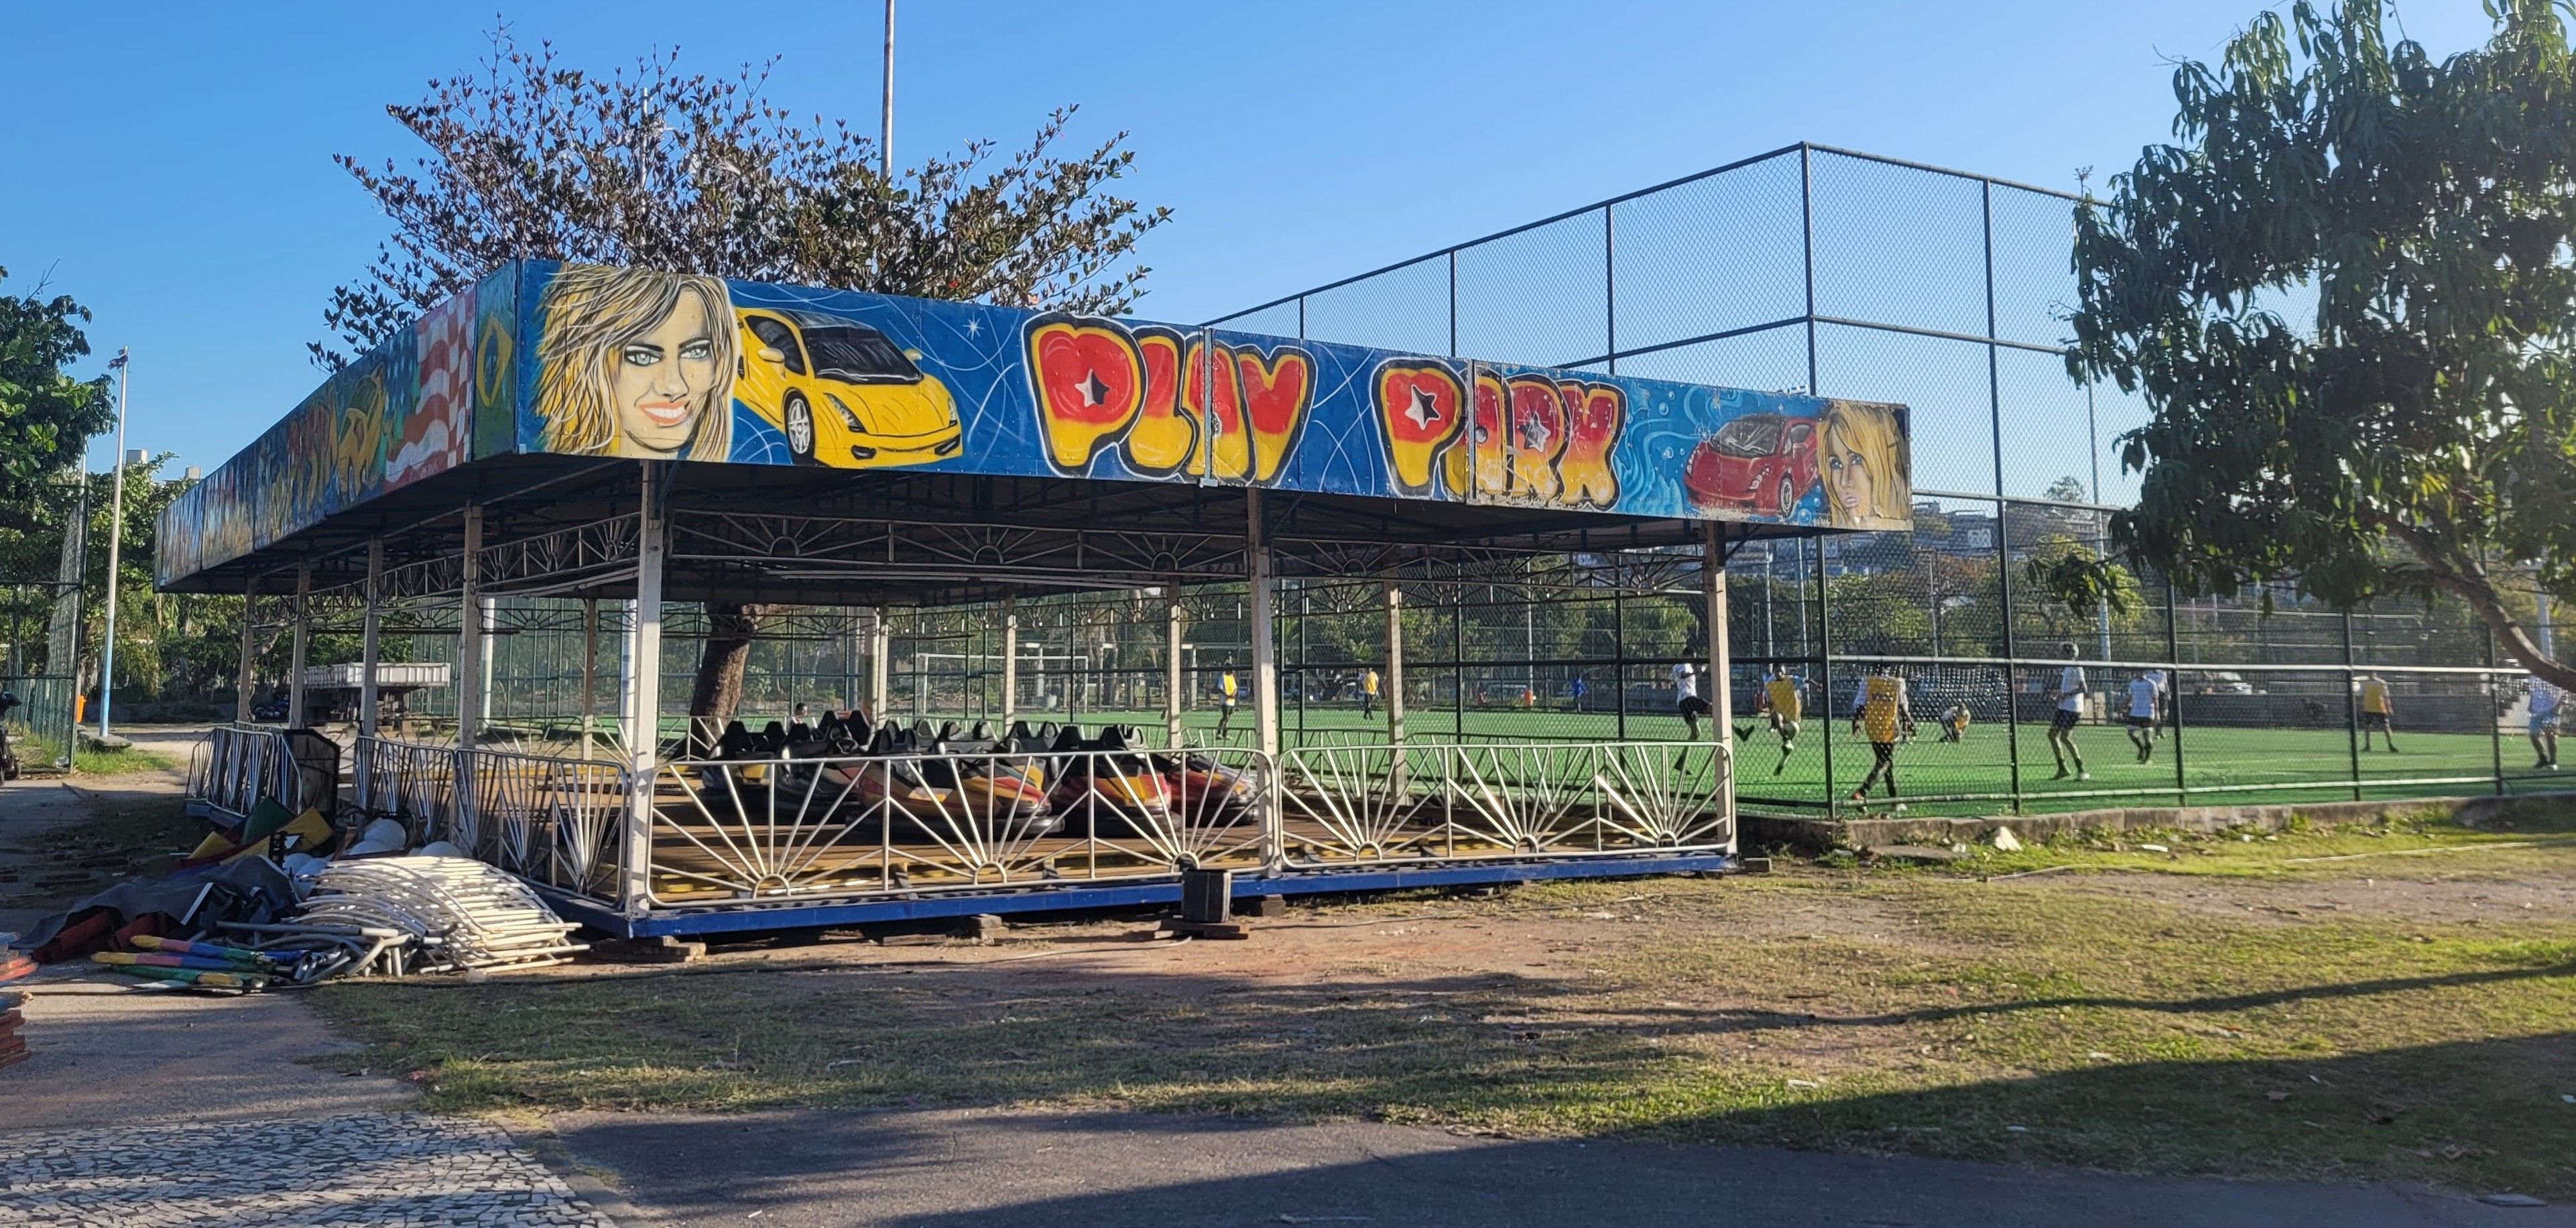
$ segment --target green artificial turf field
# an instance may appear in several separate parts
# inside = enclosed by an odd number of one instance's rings
[[[1974,724],[1957,744],[1939,742],[1937,728],[1927,722],[1897,752],[1898,796],[1875,789],[1866,809],[1878,813],[1903,802],[1910,813],[1959,814],[2008,810],[2013,786],[2013,740],[2018,740],[2023,810],[2051,811],[2135,804],[2173,804],[2177,799],[2176,750],[2180,749],[2183,785],[2193,803],[2348,800],[2354,796],[2354,751],[2345,729],[2194,727],[2165,732],[2149,761],[2141,764],[2123,726],[2081,725],[2072,736],[2092,780],[2057,779],[2043,725]],[[1736,725],[1751,731],[1738,745],[1738,800],[1753,806],[1820,808],[1828,794],[1844,799],[1872,766],[1871,748],[1843,722],[1831,729],[1832,790],[1826,789],[1826,722],[1808,719],[1787,761],[1767,720],[1739,714]],[[2377,748],[2359,754],[2359,781],[2365,798],[2492,792],[2498,740],[2478,734],[2409,732],[2400,725],[2396,753]],[[1469,741],[1612,741],[1621,733],[1615,715],[1549,709],[1414,707],[1407,714],[1408,740],[1423,743],[1454,739],[1463,731]],[[1354,703],[1296,705],[1282,704],[1282,747],[1383,743],[1386,717],[1363,722]],[[2529,744],[2514,730],[2501,739],[2501,757],[2508,790],[2536,792],[2576,787],[2576,772],[2537,771]],[[1192,741],[1204,745],[1250,745],[1249,706],[1236,710],[1226,737],[1216,737],[1217,713],[1194,709],[1183,716]],[[1628,741],[1678,741],[1687,731],[1677,717],[1631,713],[1625,724]],[[1107,722],[1137,725],[1152,735],[1163,727],[1161,712],[1078,712],[1070,718],[1087,729]]]

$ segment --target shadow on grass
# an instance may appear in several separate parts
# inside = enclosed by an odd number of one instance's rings
[[[2529,1036],[2424,1044],[2350,1020],[2281,1013],[2308,1004],[2408,1002],[2409,1018],[2488,1028],[2468,990],[2536,995],[2518,1009],[2551,1011],[2576,964],[2554,948],[2520,966],[2177,997],[2063,994],[1866,1013],[1688,1006],[1651,999],[1658,990],[1497,973],[1296,982],[1115,966],[883,968],[427,989],[343,984],[318,995],[328,1012],[377,1047],[345,1064],[422,1071],[432,1107],[723,1111],[998,1104],[1095,1105],[1298,1120],[1365,1119],[1533,1135],[1625,1135],[1663,1140],[2047,1162],[2131,1172],[2410,1180],[2576,1196],[2576,1107],[2576,1033],[2533,1027]],[[2222,1038],[2256,1026],[2279,1036],[2261,1056],[2228,1039],[2208,1045],[2128,1015],[2189,1018]],[[1976,1053],[1977,1027],[2008,1044]]]
[[[624,1186],[660,1213],[696,1222],[790,1204],[869,1208],[870,1221],[911,1225],[1117,1223],[1659,1224],[1688,1222],[1984,1224],[2472,1224],[2514,1215],[2421,1190],[2358,1187],[2348,1180],[2429,1182],[2474,1192],[2566,1190],[2570,1132],[2562,1125],[2503,1150],[2462,1140],[2504,1128],[2429,1105],[2394,1105],[2373,1092],[2405,1068],[2521,1063],[2521,1047],[2467,1043],[2354,1058],[2285,1063],[2157,1063],[1959,1087],[1677,1115],[1652,1132],[1618,1140],[1471,1140],[1364,1123],[1317,1127],[1190,1114],[793,1111],[752,1115],[580,1118],[560,1130],[571,1151],[621,1172]],[[2077,1168],[2239,1173],[2338,1182],[2324,1185],[2140,1178]],[[1713,1152],[1663,1139],[1789,1146]],[[2292,1131],[2329,1139],[2323,1146],[2286,1139]],[[2297,1088],[2275,1101],[2263,1089]]]

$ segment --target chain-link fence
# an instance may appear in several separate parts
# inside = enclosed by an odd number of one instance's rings
[[[1481,359],[1582,367],[1736,387],[1901,401],[1913,406],[1915,530],[1744,542],[1728,561],[1739,792],[1746,805],[1812,813],[1862,806],[1960,813],[2189,801],[2275,801],[2534,789],[2558,785],[2548,701],[2457,602],[2391,602],[2342,614],[2280,589],[2184,599],[2154,576],[2132,576],[2117,608],[2081,616],[2024,579],[2031,561],[2102,549],[2109,510],[2135,496],[2113,442],[2146,416],[2135,399],[2071,380],[2062,355],[2074,199],[2064,193],[1801,144],[1293,296],[1214,322],[1232,328]],[[1688,551],[1417,566],[1397,576],[1284,578],[1275,592],[1283,745],[1385,740],[1397,706],[1413,740],[1680,739],[1675,668],[1707,651],[1697,554]],[[883,668],[886,717],[1162,726],[1177,661],[1184,733],[1197,743],[1249,743],[1250,619],[1241,585],[1187,589],[1176,634],[1159,590],[1058,595],[1000,605],[886,612],[881,664],[875,611],[773,610],[748,653],[739,712],[747,726],[866,703]],[[623,607],[605,601],[586,640],[581,602],[496,602],[488,722],[556,732],[586,705],[603,720],[615,713]],[[663,708],[681,726],[709,627],[694,606],[668,606]],[[443,628],[388,641],[387,659],[453,660],[452,610]],[[1875,676],[1903,681],[1903,711],[1855,709]],[[2527,587],[2513,598],[2545,629],[2548,603]],[[453,696],[429,692],[413,703],[452,722]],[[1390,585],[1402,661],[1388,651]]]
[[[1868,806],[1986,809],[2114,804],[2124,799],[2252,800],[2521,788],[2553,782],[2554,737],[2536,733],[2529,677],[2495,657],[2482,625],[2454,603],[2397,603],[2341,615],[2282,591],[2182,600],[2153,577],[2136,577],[2125,609],[2082,618],[2021,579],[2031,559],[2101,549],[2109,510],[2135,497],[2114,441],[2147,417],[2137,398],[2070,378],[2064,356],[2074,198],[2067,193],[1802,143],[1254,307],[1211,324],[1310,338],[1828,396],[1901,401],[1912,406],[1916,531],[1746,545],[1731,561],[1736,709],[1746,714],[1740,790],[1748,803],[1839,810],[1878,760],[1869,729],[1850,723],[1863,678],[1881,670],[1906,681],[1910,722],[1890,745],[1899,801],[1877,781]],[[1463,691],[1562,684],[1567,662],[1509,634],[1510,608],[1461,602],[1500,631],[1456,631]],[[1614,694],[1668,713],[1651,661],[1685,649],[1632,626]],[[2129,684],[2152,673],[2161,683],[2143,738],[2131,736]],[[1788,740],[1760,701],[1782,670],[1801,736]],[[2545,629],[2547,601],[2523,596]]]

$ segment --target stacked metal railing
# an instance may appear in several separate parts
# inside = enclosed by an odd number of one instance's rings
[[[1245,748],[1028,750],[692,759],[659,764],[643,790],[620,762],[363,737],[355,747],[351,802],[357,820],[398,819],[416,844],[440,839],[536,885],[625,907],[678,907],[1155,881],[1200,868],[1272,874],[1366,866],[1727,851],[1732,848],[1731,757],[1708,742],[1500,742],[1304,747],[1273,757]],[[225,731],[201,749],[191,795],[238,801],[245,779],[271,769],[249,732]],[[650,813],[643,873],[629,874],[627,817],[639,803]]]
[[[331,772],[298,760],[291,731],[273,726],[230,724],[215,727],[192,751],[187,795],[215,810],[242,817],[262,798],[273,799],[295,814],[310,808],[331,809]]]

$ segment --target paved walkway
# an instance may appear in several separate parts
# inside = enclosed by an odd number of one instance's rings
[[[615,1171],[635,1226],[740,1224],[756,1212],[760,1228],[866,1225],[997,1228],[1114,1224],[1250,1227],[1287,1224],[1365,1226],[1762,1225],[2161,1226],[2318,1225],[2324,1228],[2555,1227],[2576,1223],[2570,1208],[2492,1208],[2452,1195],[2382,1187],[2133,1177],[1942,1160],[1605,1141],[1506,1141],[1377,1123],[1294,1125],[1181,1115],[965,1110],[863,1113],[816,1111],[733,1115],[565,1114],[551,1119],[557,1137],[577,1158]]]
[[[412,1112],[413,1088],[386,1073],[346,1077],[299,1061],[341,1046],[299,1000],[284,994],[230,997],[174,992],[118,979],[82,980],[78,969],[52,969],[25,983],[29,1061],[0,1069],[0,1225],[607,1225],[609,1220],[494,1125]],[[86,803],[58,783],[29,781],[0,787],[0,837],[23,844],[56,823],[82,820]],[[171,782],[146,778],[78,782],[99,792],[168,792]],[[136,741],[184,754],[185,742],[168,747],[139,729]],[[4,930],[37,914],[21,912],[0,918]]]
[[[250,1123],[120,1127],[0,1134],[0,1222],[30,1226],[255,1225],[361,1224],[370,1225],[606,1226],[609,1221],[495,1127],[474,1120],[406,1113],[373,1113]]]

